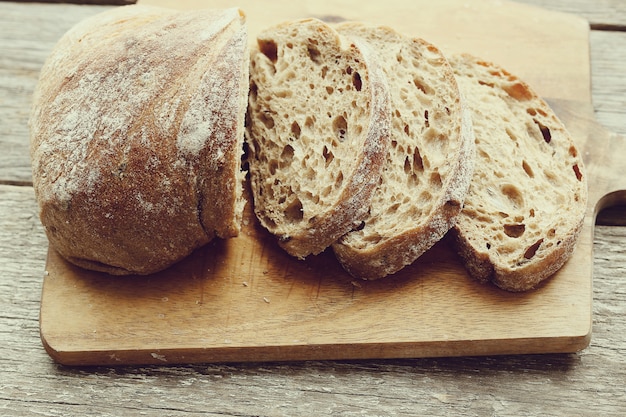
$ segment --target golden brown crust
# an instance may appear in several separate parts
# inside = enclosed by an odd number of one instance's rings
[[[242,204],[240,164],[243,122],[247,92],[247,44],[243,15],[236,9],[183,13],[143,6],[125,6],[83,21],[63,37],[42,70],[31,116],[31,148],[34,187],[41,211],[40,216],[51,245],[63,256],[79,266],[113,274],[145,274],[158,271],[181,259],[216,236],[229,237],[237,234]],[[216,190],[216,180],[223,185]]]

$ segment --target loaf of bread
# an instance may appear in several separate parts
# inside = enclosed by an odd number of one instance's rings
[[[252,48],[250,93],[247,123],[248,161],[256,215],[263,226],[278,238],[280,246],[297,258],[320,253],[340,237],[361,223],[367,213],[372,192],[379,180],[388,144],[391,116],[388,86],[381,68],[365,43],[342,37],[328,25],[316,19],[305,19],[285,23],[265,30],[258,35],[258,48]]]
[[[226,238],[238,235],[243,208],[241,160],[248,92],[249,57],[245,18],[239,9],[210,10],[183,12],[144,6],[124,6],[87,19],[72,29],[60,40],[42,69],[31,114],[31,149],[34,189],[40,208],[40,216],[51,246],[70,262],[85,268],[119,275],[152,273],[167,268],[216,236]]]
[[[454,224],[463,204],[474,166],[474,142],[469,114],[465,109],[451,68],[443,54],[433,45],[423,40],[408,38],[387,27],[371,26],[359,23],[343,23],[336,27],[339,33],[363,39],[377,51],[389,83],[392,100],[392,122],[391,139],[380,181],[375,189],[368,214],[359,228],[345,235],[333,245],[334,252],[345,269],[353,276],[364,279],[377,279],[396,272],[411,263],[442,238]]]
[[[512,291],[524,291],[535,287],[562,267],[573,251],[584,220],[587,200],[587,184],[582,159],[566,129],[550,108],[527,84],[498,66],[468,55],[450,57],[461,90],[467,98],[471,109],[477,148],[476,168],[463,210],[454,229],[455,240],[460,254],[470,274],[481,282],[492,282],[504,289]]]

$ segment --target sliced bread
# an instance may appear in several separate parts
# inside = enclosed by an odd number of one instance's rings
[[[450,58],[461,89],[467,98],[471,108],[477,148],[477,165],[463,211],[454,229],[455,242],[470,274],[481,282],[492,282],[504,289],[512,291],[530,290],[558,270],[572,253],[583,223],[586,210],[587,188],[582,159],[566,129],[550,108],[527,84],[498,66],[468,55],[459,55]]]
[[[382,70],[364,43],[343,38],[327,24],[314,18],[284,23],[261,32],[257,37],[258,45],[251,53],[249,109],[247,119],[248,160],[255,213],[261,224],[278,238],[281,247],[297,258],[320,253],[340,237],[358,225],[367,214],[371,193],[378,181],[388,144],[391,114],[388,88]]]
[[[378,52],[390,85],[392,101],[392,123],[391,140],[381,178],[374,193],[368,215],[358,229],[347,234],[332,246],[339,261],[352,276],[368,280],[377,279],[396,272],[411,263],[443,237],[453,225],[461,209],[473,170],[474,146],[470,119],[461,99],[451,67],[439,49],[423,40],[408,38],[389,28],[350,22],[337,25],[339,33],[364,39]]]

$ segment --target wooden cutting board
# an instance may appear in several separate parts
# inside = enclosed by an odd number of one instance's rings
[[[595,211],[600,205],[624,201],[626,164],[615,156],[626,149],[623,138],[608,133],[594,122],[590,96],[589,29],[586,20],[505,1],[477,0],[416,1],[400,0],[373,2],[316,0],[307,2],[242,0],[238,3],[248,16],[251,40],[260,28],[288,19],[311,16],[332,19],[362,20],[390,25],[405,33],[428,39],[447,52],[470,52],[494,61],[527,80],[543,96],[549,100],[573,134],[585,157],[590,189],[590,201],[584,229],[574,255],[561,271],[535,291],[517,295],[472,281],[445,240],[400,273],[376,282],[358,282],[348,277],[329,252],[299,262],[283,252],[248,212],[242,235],[235,239],[213,242],[166,271],[147,277],[113,277],[79,269],[62,260],[54,250],[49,251],[41,303],[41,336],[47,352],[59,363],[74,365],[127,364],[390,358],[563,352],[573,352],[587,347],[591,334],[592,276],[592,236]],[[229,5],[227,1],[180,2],[153,0],[144,3],[187,8]]]

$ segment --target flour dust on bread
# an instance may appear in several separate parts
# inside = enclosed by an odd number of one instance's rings
[[[527,84],[498,66],[468,55],[460,55],[450,58],[461,89],[470,102],[477,146],[477,166],[463,211],[454,229],[458,249],[470,274],[481,282],[492,282],[504,289],[512,291],[525,291],[533,288],[561,268],[573,251],[584,220],[587,200],[587,184],[582,159],[571,137],[551,109]]]
[[[396,272],[410,264],[442,238],[453,225],[461,209],[471,176],[474,162],[474,146],[470,119],[462,101],[450,65],[438,49],[424,40],[408,38],[389,28],[349,22],[337,25],[339,33],[364,39],[378,52],[390,85],[392,101],[392,121],[391,140],[381,178],[374,192],[369,211],[360,228],[347,234],[333,245],[334,252],[345,269],[353,276],[364,279],[377,279]]]
[[[248,158],[255,213],[261,224],[278,238],[280,246],[293,256],[301,258],[322,252],[341,236],[357,226],[367,213],[372,191],[379,179],[389,138],[390,116],[389,91],[382,70],[365,43],[342,37],[328,25],[314,18],[283,23],[258,34],[258,47],[251,53],[251,89],[247,122]]]
[[[216,236],[226,238],[238,235],[244,205],[241,164],[248,85],[249,57],[245,18],[238,9],[180,12],[159,8],[133,5],[116,8],[79,23],[60,40],[42,69],[30,118],[33,179],[41,219],[51,246],[69,261],[86,268],[118,275],[152,273],[163,269],[183,258]]]

